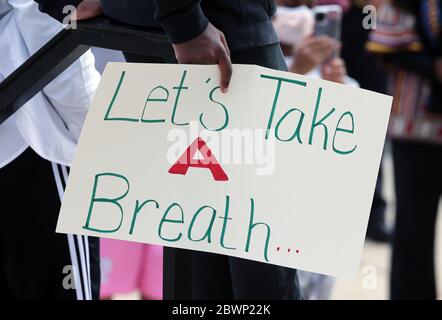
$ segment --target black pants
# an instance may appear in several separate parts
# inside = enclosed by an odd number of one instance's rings
[[[395,178],[396,200],[397,204],[395,230],[393,246],[391,277],[391,299],[436,299],[434,250],[435,246],[435,230],[438,205],[442,190],[442,146],[419,143],[392,141]]]
[[[299,287],[296,270],[228,256],[198,252],[192,252],[192,299],[301,299],[302,295]],[[232,52],[231,59],[233,63],[244,64],[254,64],[279,70],[288,70],[286,65],[279,44],[253,48],[238,52]],[[126,60],[130,62],[161,62],[161,59],[129,54],[125,54]]]
[[[60,208],[60,198],[63,194],[65,180],[68,172],[67,168],[47,161],[38,156],[35,152],[28,148],[25,152],[11,163],[0,169],[0,201],[2,221],[2,227],[0,231],[0,299],[85,299],[98,298],[100,281],[99,264],[98,239],[90,237],[60,234],[55,233],[56,225]]]
[[[379,169],[372,205],[370,212],[370,215],[368,225],[368,230],[372,229],[373,230],[384,228],[385,222],[386,201],[384,200],[383,193],[383,188],[382,179],[383,175],[382,168],[382,164]]]

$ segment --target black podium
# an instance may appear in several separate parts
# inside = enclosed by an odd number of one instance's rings
[[[159,30],[145,28],[141,29],[126,25],[104,18],[96,18],[91,20],[79,21],[75,29],[64,29],[60,32],[9,76],[0,83],[0,124],[8,118],[49,83],[67,68],[91,47],[97,47],[144,55],[156,58],[165,63],[176,63],[174,52],[166,35]],[[163,277],[163,289],[164,299],[191,299],[191,256],[188,250],[169,248],[164,248]]]

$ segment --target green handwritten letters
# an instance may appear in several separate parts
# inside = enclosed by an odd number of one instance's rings
[[[57,228],[58,232],[81,234],[127,240],[227,255],[338,276],[355,274],[358,268],[390,110],[391,98],[380,94],[295,74],[247,65],[235,65],[231,84],[227,93],[222,93],[219,86],[219,70],[217,66],[136,64],[108,64],[84,126],[66,191]]]

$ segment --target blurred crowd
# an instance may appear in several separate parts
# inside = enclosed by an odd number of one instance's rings
[[[390,291],[390,299],[436,299],[435,240],[435,228],[442,187],[442,0],[277,0],[275,13],[271,20],[282,50],[283,62],[271,56],[267,66],[394,96],[388,138],[392,149],[395,185],[396,207],[394,228],[387,227],[385,216],[386,203],[382,191],[382,170],[379,174],[367,231],[367,240],[389,244],[392,248]],[[35,110],[45,108],[37,105],[49,105],[54,114],[48,112],[44,130],[36,127],[31,108],[22,111],[0,126],[0,144],[12,150],[7,154],[0,153],[0,177],[2,185],[15,184],[18,172],[23,175],[23,167],[41,168],[42,177],[40,183],[49,184],[54,178],[64,182],[68,173],[69,158],[74,148],[80,129],[76,124],[81,122],[98,78],[92,62],[98,67],[116,59],[138,62],[149,62],[149,58],[132,55],[106,56],[89,52],[67,71],[71,82],[70,89],[85,93],[66,92],[66,79],[59,77],[39,95],[40,102],[33,102]],[[143,299],[162,299],[162,247],[101,238],[101,299],[109,299],[119,294],[140,291]],[[55,34],[60,23],[38,11],[38,5],[30,0],[0,0],[0,51],[10,54],[10,60],[0,60],[0,80],[6,77]],[[71,249],[59,248],[65,258],[53,266],[54,270],[74,259],[72,251],[78,252],[78,270],[85,268],[85,272],[77,271],[83,290],[82,297],[98,298],[98,289],[94,290],[94,281],[99,284],[99,270],[94,274],[93,262],[99,263],[94,241],[86,237],[63,239],[58,235],[54,238],[36,240],[44,243],[66,241]],[[300,271],[296,274],[287,273],[282,281],[291,281],[301,287],[304,299],[329,299],[335,279],[327,276]],[[15,280],[17,270],[11,270],[9,258],[4,258],[9,251],[2,249],[0,276],[0,298],[20,296],[24,290],[35,291],[22,281]],[[245,57],[244,52],[251,49],[241,47],[225,32],[231,51],[230,55],[233,63],[260,63]],[[90,17],[101,15],[103,11],[97,1],[83,1],[83,12],[92,13]],[[61,183],[44,202],[54,202],[55,208],[65,183]],[[185,50],[195,50],[185,42],[174,46],[178,60],[185,55]],[[45,146],[49,140],[52,145],[62,145],[62,158]],[[46,125],[61,115],[68,129],[57,123],[52,129]],[[19,188],[39,189],[39,185],[27,186],[31,179],[25,176]],[[224,262],[194,257],[198,264],[213,263],[218,266]],[[263,43],[259,56],[273,55],[267,43]],[[171,35],[172,42],[182,35],[171,31],[172,23],[163,28]],[[230,272],[240,269],[237,261],[229,260]],[[15,250],[28,251],[29,242],[24,242],[22,246],[15,246]],[[71,114],[65,110],[67,103],[78,107]],[[42,282],[62,281],[47,275]],[[52,162],[47,167],[38,157]],[[12,28],[10,18],[20,22]],[[8,235],[9,239],[18,239],[17,235]],[[233,291],[250,292],[235,288],[234,283]],[[52,252],[43,258],[50,260]],[[42,131],[46,131],[46,137],[40,136]],[[248,271],[260,268],[254,265]],[[67,97],[77,97],[66,102]],[[60,290],[53,295],[63,295]],[[289,298],[301,298],[299,294]]]
[[[358,85],[362,88],[394,96],[389,135],[392,145],[395,181],[396,211],[394,230],[388,230],[384,217],[386,205],[382,195],[382,172],[380,170],[367,231],[367,239],[374,241],[392,243],[390,294],[391,299],[436,299],[434,247],[436,219],[442,184],[441,168],[442,158],[442,83],[441,79],[442,51],[441,35],[442,10],[440,1],[304,1],[278,0],[279,7],[274,22],[290,71],[301,74],[307,74],[350,85]],[[340,38],[314,34],[314,5],[321,5],[325,2],[341,6],[343,13]],[[305,273],[300,273],[300,280],[306,279],[304,294],[311,298],[327,298],[333,281],[322,276]],[[369,25],[369,12],[375,12],[375,24]]]

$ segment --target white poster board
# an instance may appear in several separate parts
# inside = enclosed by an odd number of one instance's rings
[[[228,93],[222,94],[218,86],[219,72],[217,66],[110,63],[107,67],[86,120],[66,190],[56,232],[91,235],[223,254],[336,276],[354,276],[358,269],[390,112],[392,97],[326,81],[255,66],[235,65]]]

